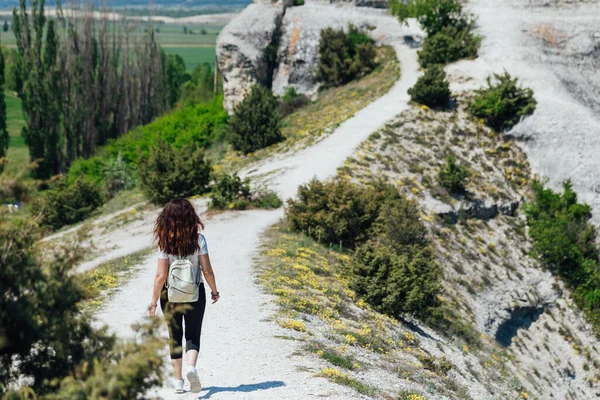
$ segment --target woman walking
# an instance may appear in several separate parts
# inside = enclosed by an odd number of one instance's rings
[[[167,323],[170,339],[170,354],[176,382],[175,387],[176,393],[183,393],[184,382],[182,372],[182,338],[185,337],[185,345],[187,364],[186,376],[190,384],[190,390],[194,393],[200,392],[202,387],[195,367],[199,352],[202,323],[206,304],[206,298],[202,275],[210,287],[212,303],[216,303],[220,299],[208,253],[206,241],[200,231],[204,226],[191,203],[185,199],[176,199],[169,202],[158,216],[154,230],[154,237],[159,247],[157,269],[149,312],[150,316],[155,315],[159,300]]]

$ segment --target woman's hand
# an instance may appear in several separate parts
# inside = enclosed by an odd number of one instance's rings
[[[168,259],[159,259],[158,261],[156,274],[153,287],[153,291],[150,304],[148,308],[148,313],[150,317],[155,315],[158,303],[163,286],[164,287],[167,276],[169,266],[168,263]]]
[[[212,304],[214,304],[219,300],[220,296],[217,288],[214,274],[210,260],[208,254],[204,254],[199,256],[199,262],[202,269],[202,273],[205,279],[211,290],[211,296]]]

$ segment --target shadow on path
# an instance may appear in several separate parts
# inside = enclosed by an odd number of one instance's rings
[[[219,387],[215,386],[207,387],[203,389],[208,392],[201,396],[197,399],[208,399],[213,395],[217,393],[225,392],[242,393],[246,393],[260,390],[264,390],[274,388],[285,386],[285,383],[282,381],[267,381],[263,382],[254,384],[243,384],[238,386],[232,387]]]

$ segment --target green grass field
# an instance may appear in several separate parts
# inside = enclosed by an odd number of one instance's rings
[[[180,55],[183,59],[185,63],[187,70],[190,71],[199,64],[206,62],[210,63],[214,63],[216,55],[216,51],[215,47],[179,47],[181,46],[169,47],[163,46],[163,48],[167,54],[176,54]]]
[[[7,91],[5,94],[5,98],[7,109],[7,126],[9,133],[9,147],[7,155],[8,163],[6,167],[6,171],[10,176],[14,176],[23,171],[29,163],[29,156],[28,149],[21,134],[21,130],[24,125],[24,121],[22,112],[20,99],[12,93]]]
[[[191,71],[194,67],[200,63],[207,62],[214,63],[216,39],[223,26],[219,25],[197,24],[155,24],[151,26],[157,31],[157,37],[160,44],[169,54],[179,54],[184,59],[187,69]],[[16,48],[16,41],[11,29],[10,31],[0,33],[2,45],[9,48]],[[139,36],[144,35],[146,30],[150,26],[146,23],[141,22],[135,31],[135,35]],[[0,19],[0,25],[3,25],[5,19]],[[12,25],[12,18],[7,21]]]

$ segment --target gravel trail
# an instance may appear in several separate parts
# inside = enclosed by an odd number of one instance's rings
[[[205,233],[222,298],[217,305],[208,304],[204,324],[198,369],[205,388],[199,397],[190,394],[174,395],[168,384],[149,395],[170,399],[210,398],[215,399],[301,399],[325,397],[333,399],[364,398],[347,387],[332,384],[323,378],[314,378],[314,372],[306,372],[301,366],[309,366],[302,356],[293,354],[299,348],[295,341],[276,339],[276,335],[286,335],[286,331],[268,320],[276,312],[272,297],[263,293],[255,282],[253,259],[257,256],[261,232],[283,217],[283,209],[271,211],[228,212],[212,218],[208,221]],[[389,25],[389,35],[383,40],[395,47],[401,64],[401,78],[389,92],[359,112],[340,126],[334,133],[314,146],[283,159],[275,158],[246,175],[265,174],[271,172],[269,185],[283,198],[294,196],[298,185],[306,182],[315,176],[322,179],[333,176],[337,169],[361,142],[408,106],[407,90],[419,78],[416,51],[404,46],[404,36],[420,33],[414,26],[403,27],[382,13],[382,23]],[[98,315],[98,322],[107,325],[120,336],[131,335],[130,325],[144,317],[150,296],[156,265],[156,255],[152,254],[145,260],[136,276],[114,294]],[[147,242],[151,225],[147,225],[147,234],[140,236],[140,240]]]

